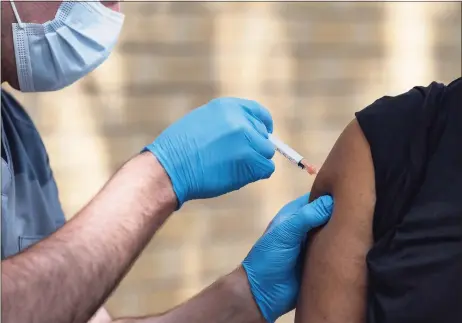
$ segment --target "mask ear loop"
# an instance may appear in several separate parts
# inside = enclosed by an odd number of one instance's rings
[[[10,3],[12,8],[18,24],[21,29],[24,29],[24,25],[21,20],[18,13],[17,9],[13,0],[10,0]]]

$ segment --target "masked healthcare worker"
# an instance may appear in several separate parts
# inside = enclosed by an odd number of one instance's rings
[[[1,99],[2,179],[1,195],[2,319],[4,323],[131,322],[182,323],[244,323],[273,322],[280,316],[294,308],[299,288],[299,273],[297,269],[301,244],[309,230],[326,222],[330,216],[333,202],[330,197],[322,197],[308,205],[308,195],[300,197],[283,208],[239,267],[184,304],[166,313],[152,317],[112,319],[102,306],[161,225],[187,201],[215,197],[241,188],[250,183],[270,177],[274,170],[272,159],[274,148],[267,138],[273,127],[271,114],[255,101],[232,98],[215,99],[191,112],[169,127],[157,138],[123,166],[82,210],[66,223],[44,146],[34,125],[25,111],[11,95],[2,89]],[[23,92],[55,91],[70,85],[96,68],[107,59],[117,42],[124,20],[117,2],[1,1],[1,63],[2,81]]]

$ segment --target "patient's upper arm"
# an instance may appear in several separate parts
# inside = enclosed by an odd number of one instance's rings
[[[339,323],[356,323],[363,322],[365,317],[366,292],[367,288],[367,271],[365,257],[372,244],[372,221],[375,203],[375,189],[374,170],[369,146],[357,121],[353,120],[346,128],[335,144],[315,181],[311,195],[312,199],[325,194],[331,194],[334,199],[334,210],[331,219],[327,225],[311,236],[303,272],[302,285],[296,315],[296,323],[316,323],[320,322]]]

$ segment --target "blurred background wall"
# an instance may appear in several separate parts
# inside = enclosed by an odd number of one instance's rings
[[[95,194],[114,171],[171,123],[192,109],[217,96],[236,96],[254,99],[268,107],[274,116],[276,133],[317,165],[321,165],[339,134],[357,111],[384,95],[399,94],[416,85],[427,85],[434,80],[447,83],[461,75],[461,3],[442,3],[286,3],[282,2],[260,3],[183,3],[125,2],[122,6],[126,16],[125,28],[118,47],[105,64],[83,80],[60,92],[39,94],[15,94],[27,108],[42,134],[48,150],[65,212],[69,219]],[[277,170],[271,179],[251,185],[240,191],[212,200],[189,203],[162,228],[109,301],[107,306],[113,315],[138,315],[163,311],[183,301],[238,265],[280,207],[288,201],[309,191],[313,180],[276,155]],[[292,322],[291,313],[278,322]]]

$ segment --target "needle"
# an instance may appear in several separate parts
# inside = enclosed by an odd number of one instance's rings
[[[289,146],[283,142],[272,134],[270,134],[269,139],[274,145],[277,151],[285,157],[294,164],[301,168],[305,170],[311,175],[317,174],[317,170],[315,166],[307,162],[305,158]]]

